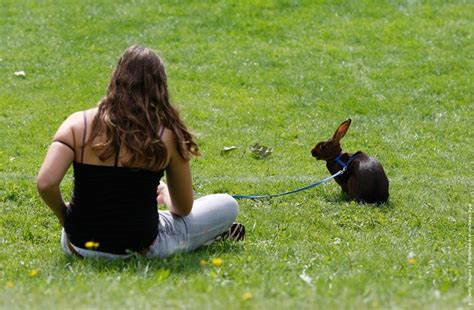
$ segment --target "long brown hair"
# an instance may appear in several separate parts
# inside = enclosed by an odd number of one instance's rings
[[[105,161],[116,153],[121,145],[127,150],[120,159],[124,166],[130,166],[138,162],[146,164],[149,169],[162,168],[167,158],[167,149],[160,137],[159,127],[164,126],[174,132],[178,143],[177,148],[180,155],[188,160],[194,155],[198,155],[198,147],[189,131],[181,119],[177,110],[171,105],[168,92],[166,72],[162,61],[158,55],[150,49],[135,45],[128,48],[119,59],[110,81],[106,96],[99,102],[98,111],[92,122],[90,141],[93,150],[97,151],[101,160]],[[94,139],[100,136],[104,136],[103,142],[94,143]]]

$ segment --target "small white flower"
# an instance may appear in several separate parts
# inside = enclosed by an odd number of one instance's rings
[[[25,77],[26,75],[27,74],[23,71],[16,71],[14,74],[17,76],[21,77]]]

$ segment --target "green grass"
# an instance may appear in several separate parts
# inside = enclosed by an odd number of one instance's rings
[[[472,199],[473,111],[472,94],[474,6],[467,1],[188,1],[165,1],[159,5],[152,1],[3,1],[0,9],[0,308],[228,308],[468,308],[469,272],[470,226]],[[187,123],[196,134],[204,156],[192,161],[195,191],[201,194],[224,192],[235,194],[274,193],[302,186],[328,175],[324,164],[311,158],[309,151],[317,141],[328,138],[342,120],[351,117],[354,123],[342,143],[346,151],[364,150],[382,161],[391,183],[390,203],[379,208],[344,201],[334,182],[294,195],[262,202],[240,201],[240,221],[247,225],[248,239],[242,244],[220,244],[160,261],[138,258],[125,262],[82,261],[64,256],[59,249],[59,224],[36,194],[34,179],[56,128],[70,113],[91,107],[103,96],[114,63],[125,48],[136,42],[159,51],[166,61],[172,96]],[[256,141],[275,150],[267,160],[256,160],[247,149]],[[222,267],[200,266],[201,259],[223,258]],[[71,191],[71,174],[67,176],[63,186],[66,196]],[[234,145],[240,148],[222,156],[221,148]],[[408,265],[406,255],[416,252],[416,264]],[[312,279],[312,286],[299,278],[303,273]],[[13,74],[21,69],[27,73],[24,79]],[[241,299],[245,291],[252,294],[250,301]],[[31,269],[38,269],[37,277],[29,277]]]

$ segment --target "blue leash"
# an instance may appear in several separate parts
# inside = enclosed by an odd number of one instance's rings
[[[288,195],[294,193],[295,193],[306,190],[327,182],[332,179],[344,173],[347,169],[347,167],[344,167],[344,168],[340,170],[334,174],[321,180],[301,188],[282,193],[275,194],[269,195],[233,195],[232,197],[235,199],[262,199],[278,197]]]
[[[283,196],[295,193],[306,190],[327,182],[336,177],[345,173],[349,165],[352,161],[360,152],[357,152],[349,158],[348,162],[344,162],[341,158],[341,154],[338,157],[337,155],[336,162],[343,168],[334,174],[319,181],[313,183],[304,187],[293,190],[286,192],[276,194],[268,195],[233,195],[232,197],[235,199],[266,199]]]

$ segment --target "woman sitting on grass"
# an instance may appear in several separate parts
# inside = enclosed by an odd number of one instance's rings
[[[180,251],[191,251],[202,245],[218,239],[230,238],[236,240],[242,240],[246,231],[241,224],[233,223],[238,213],[238,204],[231,196],[224,194],[213,194],[193,201],[192,181],[189,161],[192,156],[198,154],[198,148],[176,110],[170,103],[167,86],[167,79],[163,63],[159,56],[149,49],[133,45],[125,51],[114,70],[106,95],[95,108],[72,114],[58,129],[37,177],[37,188],[43,200],[52,210],[63,227],[61,239],[62,250],[68,254],[85,257],[125,258],[137,253],[150,257],[163,258]],[[72,163],[74,171],[74,187],[70,204],[64,203],[60,190],[60,183]],[[170,211],[157,211],[157,202],[166,204]],[[166,174],[168,185],[159,180]]]

